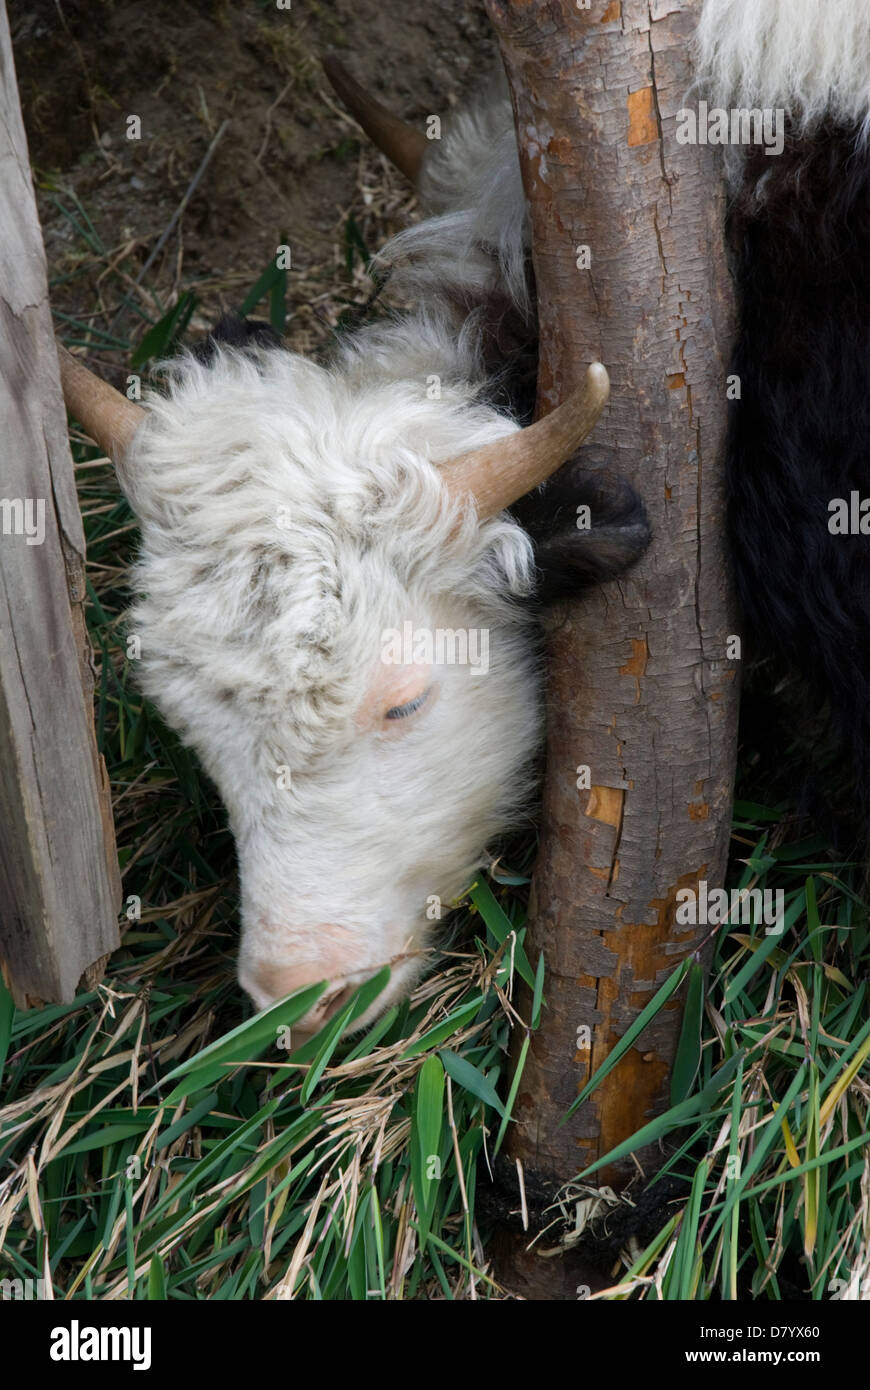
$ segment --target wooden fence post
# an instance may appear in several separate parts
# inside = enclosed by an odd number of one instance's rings
[[[611,404],[591,437],[599,469],[603,451],[646,501],[653,543],[636,570],[568,608],[549,639],[548,758],[540,854],[534,875],[530,946],[545,951],[547,1010],[532,1043],[518,1098],[508,1155],[523,1164],[529,1189],[548,1194],[666,1108],[682,1004],[670,1003],[592,1098],[560,1127],[568,1106],[663,981],[709,929],[675,922],[677,891],[721,884],[726,864],[736,746],[738,665],[728,639],[736,631],[726,561],[723,454],[732,294],[723,243],[723,194],[714,150],[676,141],[676,112],[686,105],[692,78],[690,46],[701,0],[526,0],[487,0],[511,84],[527,195],[530,202],[541,333],[538,412],[552,408],[596,357],[612,375]],[[530,1298],[573,1298],[581,1275],[565,1261],[528,1256],[522,1236],[499,1255],[500,1278]],[[598,1173],[594,1181],[620,1186],[637,1170],[630,1161]],[[661,1160],[650,1152],[637,1155],[651,1174]]]
[[[3,459],[0,474],[0,967],[19,1007],[31,999],[70,1001],[82,974],[117,946],[121,894],[105,766],[96,749],[92,711],[93,675],[84,617],[85,586],[83,529],[77,502],[49,303],[45,261],[20,110],[5,6],[0,2],[0,447]]]

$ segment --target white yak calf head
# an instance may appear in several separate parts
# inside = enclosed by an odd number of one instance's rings
[[[358,1025],[408,991],[423,968],[434,926],[468,884],[497,837],[526,814],[543,724],[535,621],[523,597],[611,576],[638,558],[648,539],[643,509],[630,489],[592,490],[571,470],[554,511],[544,488],[525,498],[522,528],[505,509],[549,478],[592,428],[608,396],[607,372],[593,363],[582,386],[548,417],[524,428],[486,399],[505,377],[504,343],[510,318],[535,338],[528,282],[528,227],[510,104],[505,93],[454,120],[433,146],[378,107],[334,61],[329,78],[375,140],[420,187],[431,216],[393,240],[380,260],[410,308],[342,338],[324,367],[278,347],[246,349],[215,345],[208,361],[189,354],[167,368],[167,390],[135,406],[61,351],[64,391],[72,413],[112,455],[143,532],[130,623],[141,642],[138,682],[202,762],[222,793],[237,846],[241,888],[240,981],[259,1008],[323,979],[329,987],[300,1027],[309,1031],[338,1009],[354,988],[387,964],[391,983]],[[578,530],[577,504],[590,501],[598,524],[590,534]]]
[[[389,964],[391,982],[359,1025],[408,990],[422,969],[434,924],[467,885],[493,840],[525,810],[542,725],[536,639],[528,609],[519,600],[533,585],[533,545],[504,507],[552,473],[593,425],[607,397],[607,373],[596,363],[578,392],[544,420],[524,429],[476,399],[474,387],[444,385],[439,400],[428,400],[425,377],[382,381],[318,366],[285,350],[218,350],[207,365],[188,355],[169,370],[168,392],[135,407],[62,352],[63,387],[72,412],[115,457],[122,485],[142,525],[130,627],[142,641],[136,678],[169,723],[197,753],[224,799],[238,851],[243,926],[238,978],[259,1008],[321,979],[330,985],[300,1028],[318,1027],[366,977]]]

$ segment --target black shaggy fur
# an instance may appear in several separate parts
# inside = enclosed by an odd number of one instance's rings
[[[568,461],[550,481],[515,504],[511,511],[532,539],[539,576],[533,601],[542,606],[570,597],[588,586],[614,578],[632,566],[646,550],[651,534],[644,506],[635,490],[614,471],[610,453],[601,446],[587,445],[580,456]],[[578,526],[578,506],[589,507],[590,527]]]
[[[830,125],[809,138],[789,140],[781,158],[749,155],[741,192],[732,210],[730,229],[737,270],[740,322],[733,369],[740,378],[742,398],[731,407],[729,462],[729,518],[738,587],[748,635],[756,654],[773,655],[776,673],[797,672],[803,684],[803,704],[810,717],[828,716],[839,748],[838,762],[853,772],[855,827],[863,850],[870,838],[870,535],[831,535],[829,503],[856,490],[870,498],[870,151],[861,148],[854,131]],[[810,800],[823,803],[820,787]]]
[[[223,315],[212,330],[192,348],[194,355],[207,364],[212,360],[219,345],[228,347],[241,348],[283,347],[283,340],[267,321],[245,318],[235,312],[228,312]]]

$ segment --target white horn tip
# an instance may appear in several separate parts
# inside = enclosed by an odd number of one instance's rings
[[[595,361],[588,367],[586,375],[586,382],[589,388],[594,391],[597,396],[601,397],[606,401],[610,392],[610,379],[606,368],[601,362]]]

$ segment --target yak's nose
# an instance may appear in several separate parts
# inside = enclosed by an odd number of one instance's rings
[[[419,975],[423,953],[411,933],[402,940],[395,932],[391,940],[402,947],[391,955],[387,940],[374,942],[357,929],[324,923],[303,933],[296,927],[292,946],[277,928],[259,932],[256,927],[243,938],[238,970],[239,982],[260,1011],[268,1008],[286,996],[326,980],[326,988],[313,1007],[292,1026],[293,1041],[316,1032],[345,1006],[357,989],[386,966],[391,970],[390,984],[353,1024],[354,1028],[363,1027]]]
[[[265,1009],[286,996],[327,979],[327,988],[315,1005],[294,1027],[294,1032],[316,1032],[346,1001],[355,987],[343,976],[330,979],[322,961],[297,965],[273,965],[264,962],[250,969],[241,964],[239,971],[239,981],[259,1010]]]
[[[370,945],[353,929],[330,923],[323,923],[306,929],[305,938],[292,954],[269,950],[270,940],[257,939],[259,932],[255,927],[254,940],[243,941],[239,965],[239,982],[259,1009],[264,1009],[290,994],[322,981],[327,981],[326,989],[316,1004],[293,1028],[293,1032],[315,1032],[346,1003],[355,986],[363,981],[376,968],[370,959]],[[266,925],[258,923],[261,932]]]

